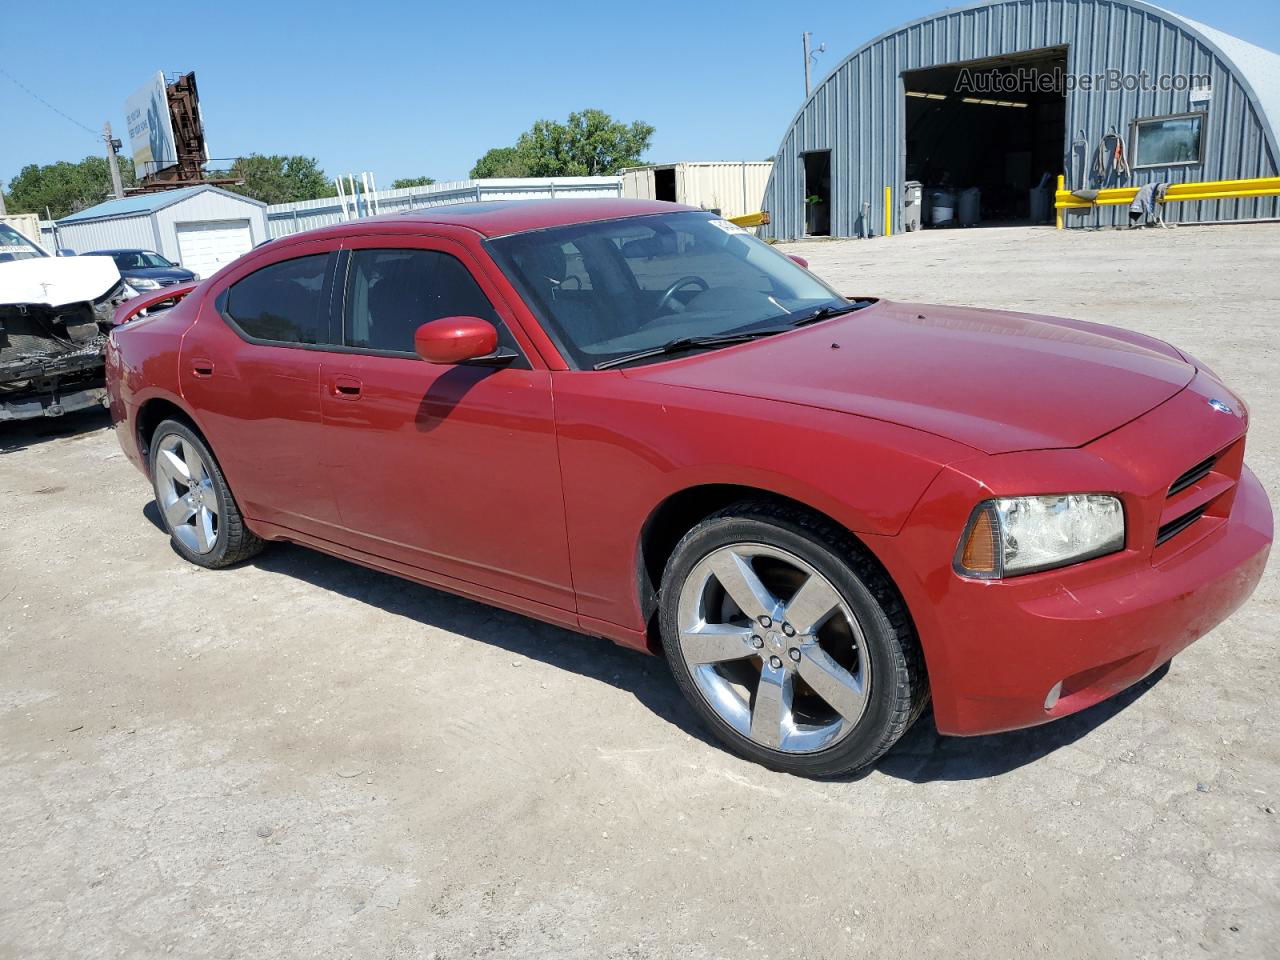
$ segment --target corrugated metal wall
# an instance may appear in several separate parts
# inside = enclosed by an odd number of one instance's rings
[[[622,196],[629,198],[652,200],[656,198],[655,192],[656,188],[654,173],[655,167],[626,168],[621,172],[622,186]]]
[[[764,193],[772,168],[772,162],[690,162],[624,169],[622,173],[622,195],[629,198],[656,199],[654,170],[675,170],[675,202],[710,210],[717,210],[725,217],[735,217],[762,211]]]
[[[32,213],[0,215],[0,224],[6,225],[36,243],[41,244],[41,229],[39,215]]]
[[[724,217],[735,217],[761,211],[764,193],[773,165],[767,162],[750,163],[688,163],[676,165],[677,202],[712,210],[719,210]]]
[[[773,220],[764,235],[790,239],[804,235],[804,151],[832,150],[832,235],[858,236],[863,201],[870,202],[869,232],[879,234],[884,221],[884,186],[893,186],[894,230],[901,229],[900,188],[904,178],[904,97],[901,75],[904,71],[1068,45],[1068,73],[1097,74],[1110,68],[1155,74],[1209,73],[1212,79],[1203,165],[1134,171],[1127,185],[1139,185],[1156,180],[1178,183],[1277,175],[1277,165],[1261,121],[1234,69],[1176,16],[1132,0],[1012,0],[942,12],[878,38],[843,62],[820,84],[784,136],[764,200]],[[1082,129],[1089,144],[1089,163],[1094,146],[1112,124],[1128,142],[1130,120],[1191,111],[1189,91],[1075,91],[1067,94],[1062,170],[1072,185],[1081,159],[1068,156],[1075,132]],[[1280,200],[1274,197],[1170,204],[1163,211],[1170,222],[1280,217]],[[1106,207],[1068,219],[1068,226],[1090,226],[1127,222],[1126,207]]]
[[[622,196],[620,177],[564,177],[560,178],[508,178],[456,181],[420,187],[375,192],[380,215],[447,204],[493,200],[615,197]],[[341,201],[335,197],[267,207],[267,228],[273,238],[345,221],[354,209],[349,198],[346,215]]]
[[[224,193],[209,190],[198,193],[189,198],[155,211],[153,215],[156,223],[159,246],[152,248],[176,263],[181,259],[176,230],[178,223],[248,220],[254,245],[269,239],[266,216],[266,206]]]
[[[61,247],[74,250],[80,254],[102,249],[137,248],[160,251],[158,240],[150,213],[142,213],[134,216],[98,221],[75,222],[59,225],[58,234]]]

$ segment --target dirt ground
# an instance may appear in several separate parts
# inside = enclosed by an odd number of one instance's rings
[[[708,742],[659,661],[292,547],[278,546],[242,568],[210,574],[181,562],[160,531],[149,487],[121,454],[103,414],[0,428],[0,957],[11,958],[518,958],[1173,957],[1276,957],[1280,933],[1280,731],[1276,707],[1276,563],[1247,607],[1150,681],[1091,711],[1037,730],[977,739],[939,738],[927,716],[870,774],[846,782],[811,783],[744,764]],[[1096,233],[993,229],[787,246],[845,292],[1073,315],[1148,332],[1191,349],[1245,396],[1254,416],[1248,459],[1274,498],[1280,491],[1280,225]]]

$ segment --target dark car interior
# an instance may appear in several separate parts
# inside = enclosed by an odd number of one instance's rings
[[[720,333],[791,313],[796,309],[834,299],[832,290],[745,232],[697,214],[605,222],[519,235],[495,243],[508,257],[530,294],[571,347],[594,357],[636,349],[674,337]]]

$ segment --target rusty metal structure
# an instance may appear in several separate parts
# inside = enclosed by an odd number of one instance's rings
[[[202,168],[208,159],[195,75],[193,71],[181,75],[166,84],[167,103],[174,135],[177,162],[149,173],[141,179],[137,187],[126,189],[127,194],[149,193],[196,185],[223,185],[244,183],[241,178],[206,178]]]

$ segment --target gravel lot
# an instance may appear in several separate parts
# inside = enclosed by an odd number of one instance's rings
[[[279,545],[246,567],[211,574],[180,562],[160,530],[149,487],[121,454],[103,414],[0,428],[0,957],[381,958],[530,957],[582,958],[1119,957],[1275,956],[1280,937],[1280,729],[1275,703],[1279,599],[1274,562],[1251,604],[1150,681],[1084,714],[1033,731],[976,739],[939,738],[927,716],[873,771],[852,782],[810,783],[744,764],[707,742],[659,661],[302,550]],[[1249,461],[1273,495],[1280,491],[1280,225],[1096,233],[993,229],[787,246],[846,292],[1073,315],[1141,330],[1188,347],[1233,384],[1252,405]]]

